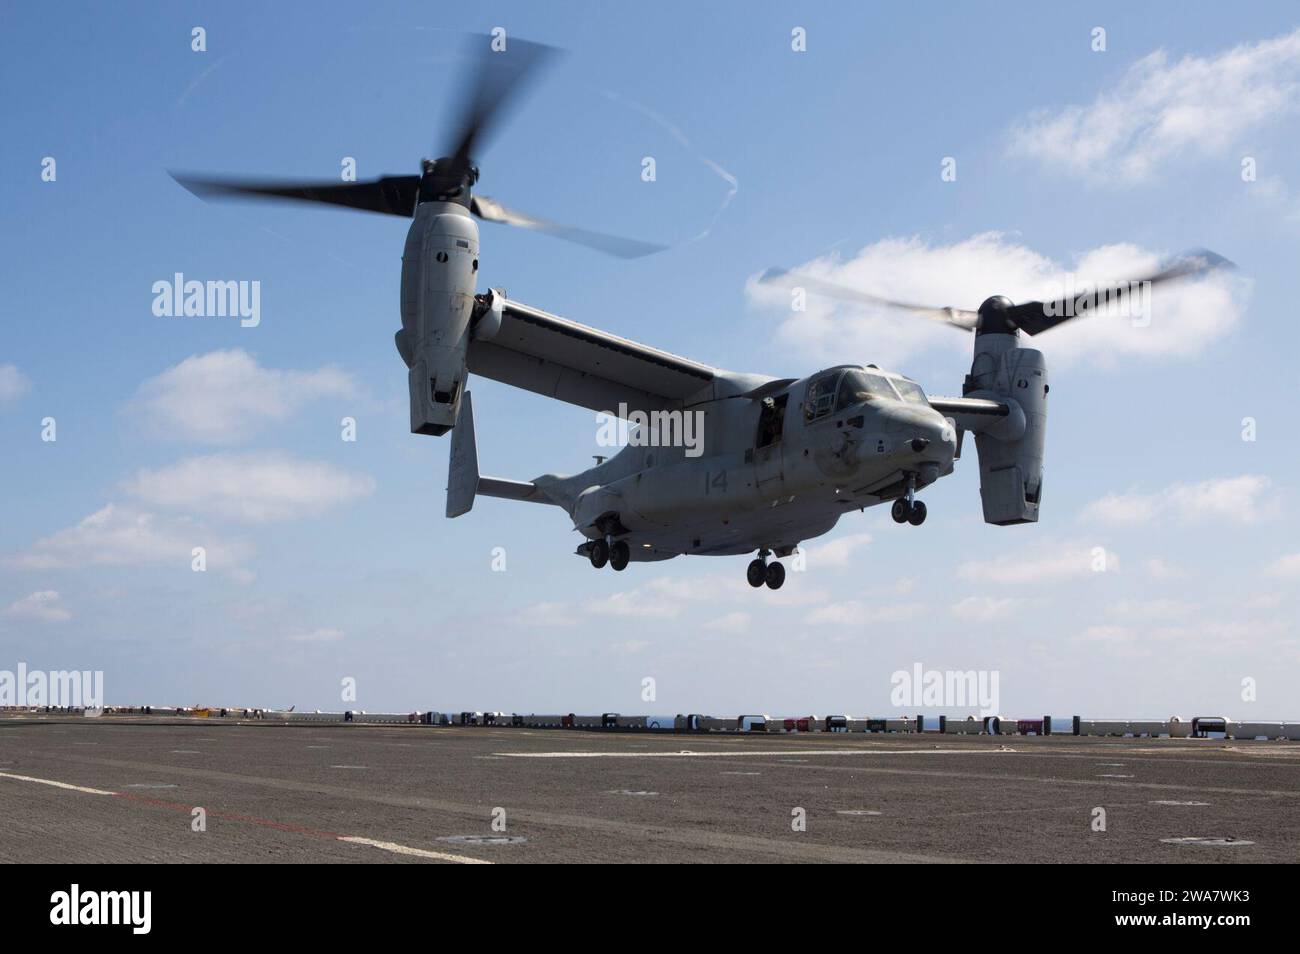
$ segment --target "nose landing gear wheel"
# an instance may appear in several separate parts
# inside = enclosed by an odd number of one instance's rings
[[[596,540],[592,544],[589,550],[589,558],[593,567],[599,569],[604,567],[609,560],[610,556],[610,549],[604,540]]]
[[[909,523],[914,526],[919,526],[926,520],[927,510],[925,503],[919,500],[914,500],[910,502],[905,498],[897,498],[891,508],[892,519],[897,523]]]
[[[767,578],[767,567],[762,559],[755,559],[749,565],[747,569],[747,581],[752,587],[757,588],[763,586]]]
[[[615,541],[610,550],[609,558],[610,566],[616,571],[623,571],[627,566],[630,559],[630,549],[628,544],[624,541]]]
[[[783,565],[778,562],[773,562],[766,567],[765,574],[765,580],[766,584],[770,589],[775,590],[779,589],[784,583],[786,574]]]

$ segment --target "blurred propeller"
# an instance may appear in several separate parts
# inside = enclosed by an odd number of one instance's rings
[[[173,179],[201,199],[265,199],[320,203],[410,218],[421,201],[456,202],[483,220],[532,230],[623,258],[633,258],[662,251],[664,246],[581,229],[515,211],[488,197],[471,195],[480,174],[475,162],[477,152],[525,86],[526,79],[534,75],[559,52],[552,47],[512,38],[501,52],[490,50],[487,37],[474,37],[472,43],[477,72],[462,100],[464,105],[451,134],[451,152],[443,158],[422,162],[422,174],[389,176],[357,182],[308,182],[215,177],[172,172]]]
[[[780,269],[770,269],[759,278],[760,282],[802,288],[824,296],[845,301],[887,307],[920,315],[967,331],[1010,332],[1019,329],[1033,336],[1074,318],[1084,316],[1121,302],[1136,290],[1150,288],[1221,269],[1232,269],[1236,267],[1231,261],[1205,248],[1184,253],[1153,274],[1125,281],[1101,285],[1066,298],[1049,301],[1032,301],[1015,304],[1000,295],[989,298],[976,310],[932,307],[895,301],[805,275]]]
[[[464,173],[468,171],[494,120],[502,115],[510,100],[518,91],[525,77],[543,67],[558,51],[546,45],[510,38],[505,49],[484,51],[482,36],[470,39],[469,55],[476,59],[477,73],[468,95],[464,97],[465,107],[457,126],[450,155],[453,173]]]
[[[770,268],[758,280],[767,284],[778,284],[793,288],[800,287],[826,297],[852,302],[887,307],[908,312],[969,331],[975,329],[978,316],[976,311],[947,307],[933,307],[900,302],[884,298],[810,276],[782,269]]]
[[[1035,335],[1059,325],[1073,318],[1083,316],[1121,302],[1135,290],[1145,286],[1152,288],[1219,269],[1232,269],[1236,267],[1231,261],[1207,249],[1196,249],[1184,253],[1156,273],[1127,281],[1101,285],[1073,296],[1048,302],[1032,301],[1014,305],[1006,312],[1008,320],[1031,336]]]
[[[665,246],[577,228],[530,216],[508,208],[490,197],[475,194],[471,200],[471,212],[485,221],[500,223],[532,230],[591,248],[622,258],[635,258],[664,250]]]
[[[173,179],[193,194],[202,198],[265,198],[333,204],[361,210],[410,217],[414,214],[421,179],[419,175],[388,176],[372,180],[345,183],[331,182],[310,183],[232,178],[207,178],[172,172]]]

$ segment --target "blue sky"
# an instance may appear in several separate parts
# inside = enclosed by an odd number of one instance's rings
[[[340,708],[339,680],[355,677],[362,708],[889,713],[890,673],[912,667],[997,670],[1008,714],[1294,716],[1300,671],[1294,398],[1300,291],[1300,41],[1290,5],[1142,7],[1122,4],[1054,5],[664,4],[623,9],[601,4],[378,5],[323,23],[303,5],[200,4],[8,10],[0,47],[4,87],[4,339],[0,351],[0,668],[103,669],[110,699]],[[576,540],[562,512],[487,499],[455,522],[442,518],[447,442],[408,434],[404,368],[393,345],[403,221],[327,209],[203,204],[173,184],[167,168],[331,179],[350,155],[362,177],[416,171],[419,158],[436,153],[457,84],[461,34],[497,27],[568,50],[481,155],[482,192],[542,216],[672,244],[659,256],[627,263],[533,235],[484,224],[481,278],[521,301],[722,367],[794,377],[840,361],[879,362],[917,378],[933,393],[959,394],[971,342],[955,332],[820,304],[797,316],[752,283],[768,265],[798,266],[895,296],[973,308],[987,294],[1035,295],[1046,282],[1206,245],[1241,265],[1235,276],[1178,290],[1145,330],[1104,321],[1038,338],[1053,376],[1043,519],[1034,527],[996,528],[981,523],[974,453],[927,495],[929,521],[915,530],[874,512],[845,518],[778,594],[748,589],[742,559],[693,558],[599,574],[571,553]],[[593,414],[484,381],[473,384],[483,471],[516,478],[581,469],[599,451]],[[153,315],[151,285],[174,275],[261,282],[261,324]],[[190,571],[190,540],[209,547],[209,571]],[[1085,566],[1097,546],[1110,558],[1104,574]],[[342,417],[357,419],[357,442],[340,440]],[[641,181],[642,157],[656,157],[657,181]],[[192,27],[205,27],[207,52],[191,51]],[[792,28],[807,30],[807,52],[790,50]],[[940,181],[943,157],[956,158],[957,181]],[[656,702],[641,701],[643,677],[656,679]],[[56,419],[57,441],[41,441],[43,418]],[[57,180],[41,181],[43,158],[56,159]],[[492,572],[493,547],[505,548],[506,572]],[[1256,680],[1257,702],[1242,700],[1242,679]],[[1106,51],[1091,49],[1093,28],[1106,29]],[[1242,441],[1243,418],[1256,420],[1257,440]]]

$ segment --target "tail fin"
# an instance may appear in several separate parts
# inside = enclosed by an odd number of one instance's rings
[[[446,511],[447,518],[453,518],[471,511],[479,482],[478,464],[471,397],[467,390],[463,396],[451,442],[449,460]]]

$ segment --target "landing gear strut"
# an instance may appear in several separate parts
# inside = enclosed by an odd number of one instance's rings
[[[892,519],[897,523],[909,523],[914,526],[919,526],[926,520],[927,510],[925,503],[915,499],[915,475],[909,475],[907,485],[906,495],[895,500],[891,508]]]
[[[764,549],[759,551],[759,556],[748,565],[747,572],[747,582],[756,589],[766,584],[770,589],[777,590],[784,584],[786,574],[785,569],[781,563],[777,562],[768,563],[767,559],[770,554],[770,550]]]

